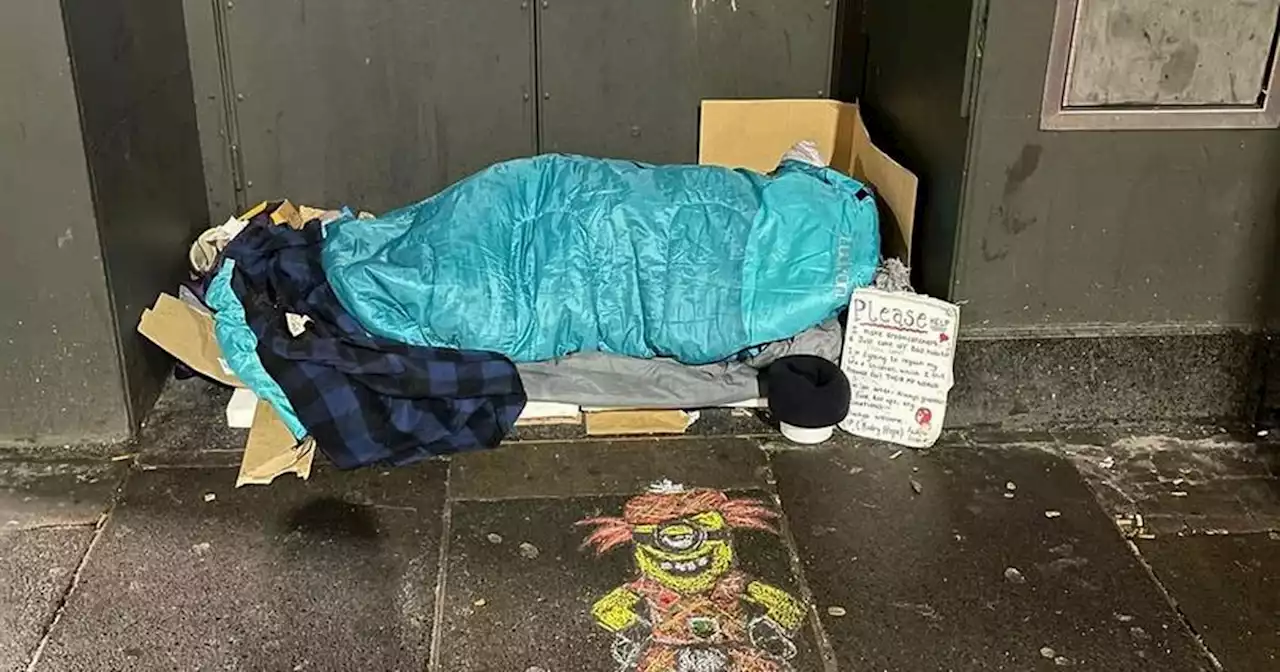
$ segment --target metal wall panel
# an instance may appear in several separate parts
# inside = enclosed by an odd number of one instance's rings
[[[229,107],[234,97],[227,97],[223,84],[225,47],[222,16],[226,9],[225,0],[182,0],[194,102],[199,135],[209,221],[218,225],[229,217],[243,211],[243,195],[237,193],[235,167],[232,154],[233,128]]]
[[[237,0],[225,11],[244,183],[249,202],[284,196],[306,204],[334,206],[339,204],[379,211],[418,200],[494,161],[531,153],[535,147],[533,119],[532,10],[519,0]]]
[[[33,441],[44,443],[125,437],[128,430],[122,378],[95,219],[60,4],[43,0],[11,0],[0,4],[0,165],[0,202],[5,203],[5,220],[0,231],[0,382],[0,442]]]
[[[197,233],[209,225],[181,3],[164,0],[63,0],[63,8],[77,90],[87,159],[119,346],[124,362],[132,426],[149,410],[172,366],[172,359],[135,331],[143,309],[151,305],[160,291],[175,292],[177,283],[185,277],[187,248]]]
[[[991,0],[969,164],[969,176],[953,297],[965,301],[965,328],[997,334],[1177,333],[1230,326],[1256,326],[1264,319],[1266,302],[1277,286],[1277,207],[1280,202],[1280,132],[1273,130],[1070,132],[1041,132],[1038,121],[1055,6],[1051,1]]]
[[[836,9],[834,1],[822,0],[546,0],[539,3],[540,126],[543,151],[566,152],[674,163],[696,161],[699,101],[705,98],[817,98],[828,94]]]
[[[985,2],[968,0],[869,0],[865,18],[868,37],[866,85],[861,104],[868,129],[876,143],[920,178],[911,263],[916,289],[941,298],[949,297],[969,138],[969,97],[973,82],[966,82],[970,67],[981,50],[981,26],[985,18]],[[903,43],[928,44],[929,48],[903,48]]]

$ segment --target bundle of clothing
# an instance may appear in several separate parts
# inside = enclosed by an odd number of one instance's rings
[[[867,186],[815,161],[787,159],[770,175],[710,166],[663,166],[575,156],[546,155],[497,164],[423,201],[370,220],[333,210],[290,225],[269,205],[232,224],[230,233],[203,236],[192,256],[204,276],[203,300],[214,313],[216,335],[228,365],[256,394],[274,407],[296,438],[310,437],[338,467],[409,463],[428,456],[496,445],[510,432],[527,399],[599,406],[691,408],[731,404],[761,397],[760,370],[782,356],[802,354],[838,360],[842,335],[837,318],[854,289],[871,283],[879,261],[879,230],[875,199]]]

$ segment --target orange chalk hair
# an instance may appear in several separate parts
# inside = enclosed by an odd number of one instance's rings
[[[712,511],[719,512],[730,528],[759,530],[777,534],[773,521],[779,517],[778,513],[761,502],[750,499],[731,499],[721,491],[708,489],[694,489],[689,491],[649,493],[635,497],[626,503],[622,517],[595,517],[579,521],[576,525],[596,527],[584,541],[583,547],[592,547],[600,554],[632,542],[632,528],[637,525],[654,525]]]

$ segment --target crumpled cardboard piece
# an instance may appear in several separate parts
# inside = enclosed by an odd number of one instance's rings
[[[161,294],[153,308],[145,310],[137,331],[188,366],[214,380],[233,387],[244,388],[243,384],[226,365],[214,333],[213,318],[208,314],[168,294]],[[280,474],[293,473],[305,480],[309,477],[315,451],[314,441],[309,438],[301,442],[295,439],[273,408],[266,401],[259,401],[254,413],[236,486],[248,484],[269,484]]]
[[[321,218],[329,211],[323,208],[318,208],[313,206],[303,205],[298,206],[299,215],[304,222],[308,222],[312,220]]]
[[[269,208],[273,208],[270,216],[273,223],[279,225],[287,225],[294,229],[302,229],[306,221],[301,213],[288,199],[281,201],[265,201],[260,203],[239,216],[238,219],[246,221]]]
[[[139,333],[194,370],[212,379],[232,387],[244,387],[244,385],[226,364],[215,336],[212,316],[168,294],[160,294],[153,308],[145,309],[137,328]]]
[[[612,411],[598,411],[585,413],[587,436],[641,435],[648,434],[683,434],[698,418],[698,414],[679,410],[614,410]]]
[[[253,424],[250,430],[236,485],[240,487],[247,484],[268,485],[281,474],[292,473],[305,481],[309,478],[315,453],[315,441],[309,437],[300,442],[296,440],[268,402],[259,401]]]

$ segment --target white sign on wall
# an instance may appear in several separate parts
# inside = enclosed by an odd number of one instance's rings
[[[940,437],[945,414],[948,393],[954,383],[953,364],[959,317],[959,306],[925,296],[860,288],[854,292],[850,302],[841,367],[849,378],[851,387],[851,404],[847,418],[838,426],[849,434],[914,447],[929,447]]]

